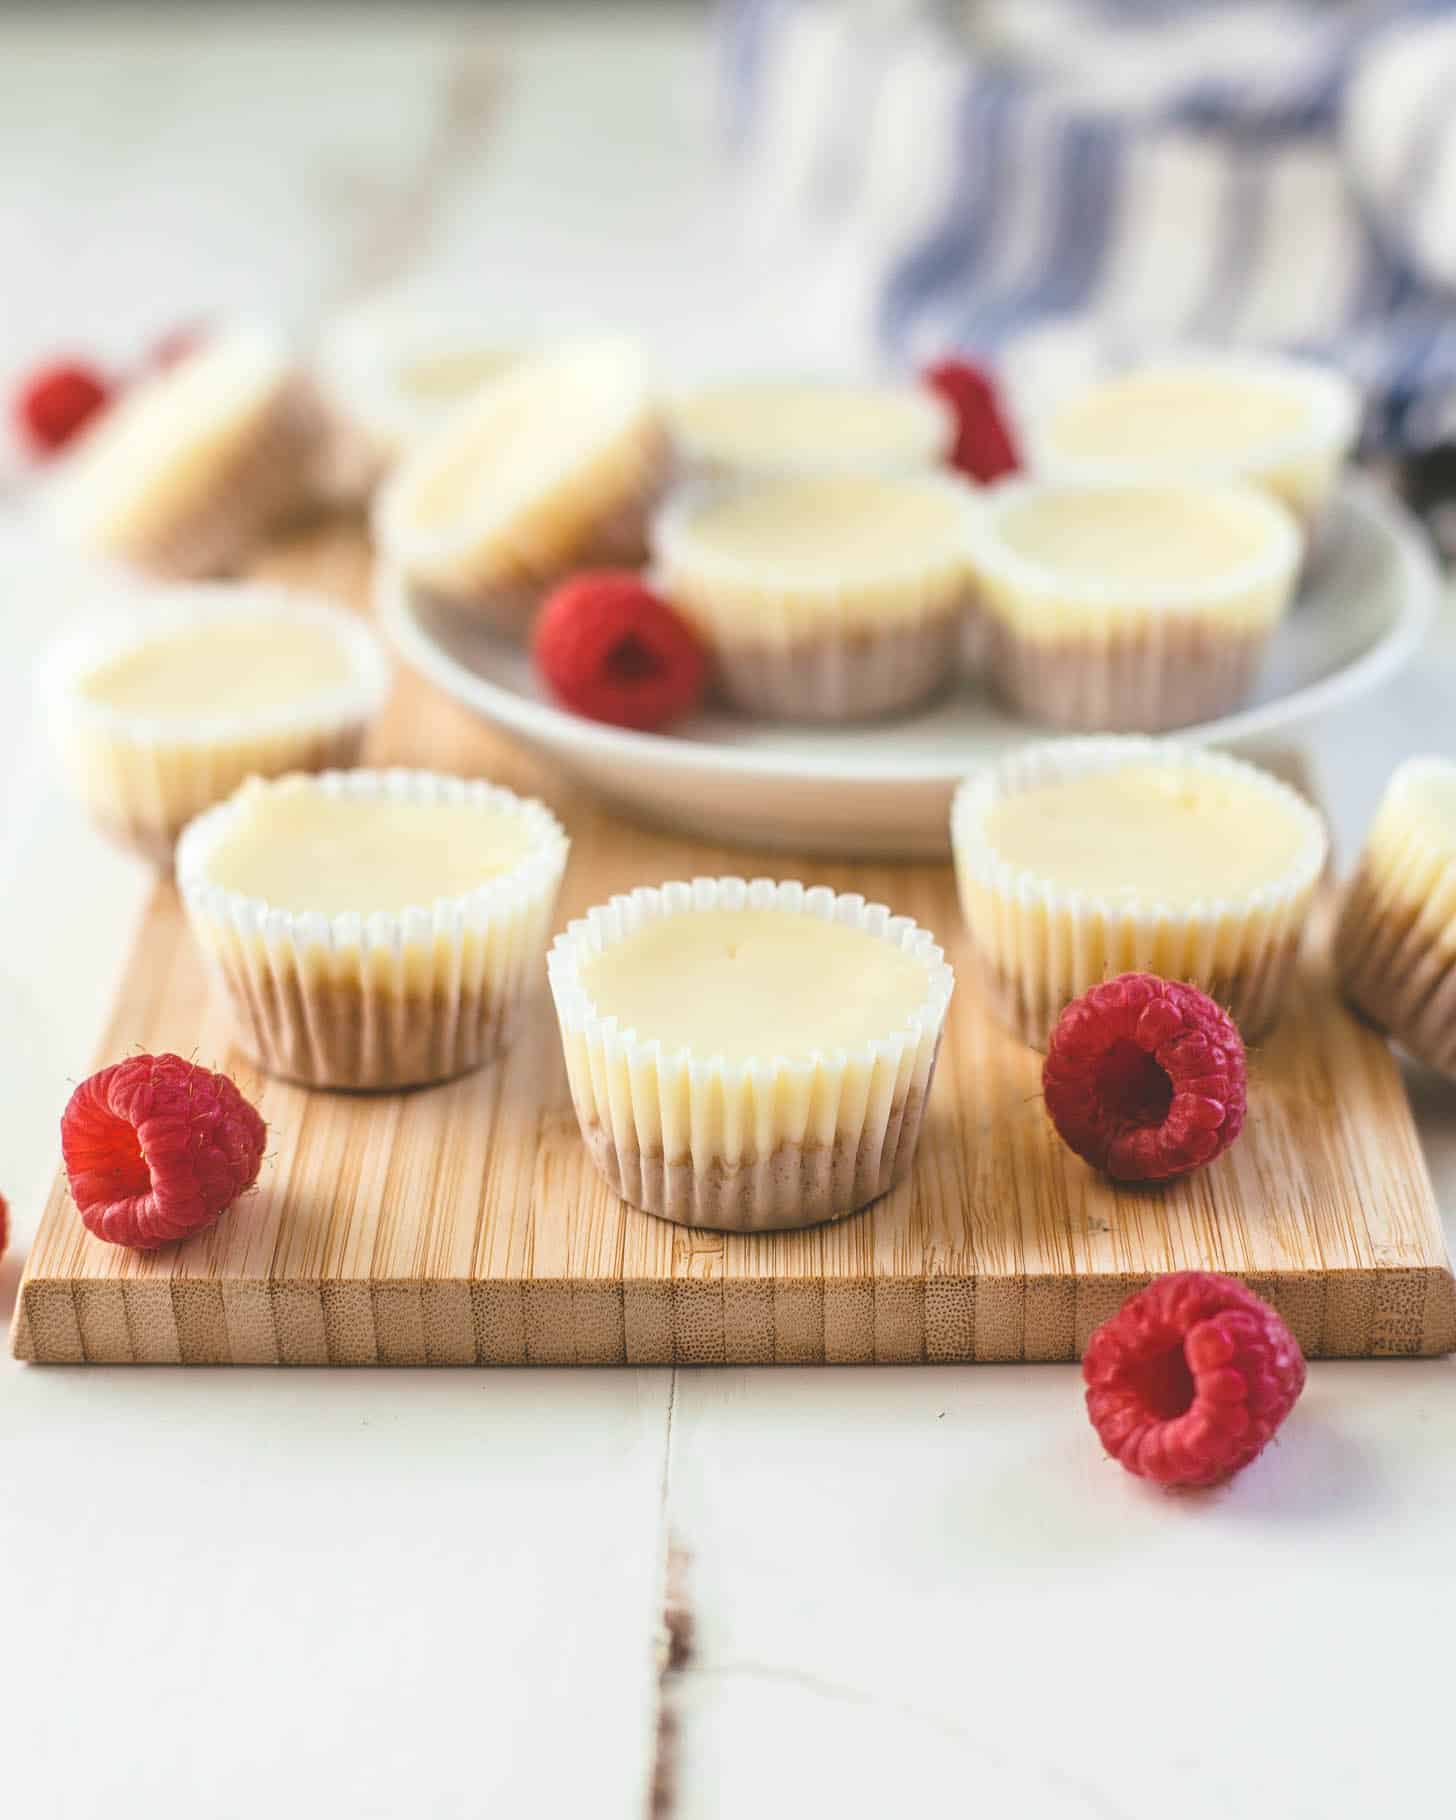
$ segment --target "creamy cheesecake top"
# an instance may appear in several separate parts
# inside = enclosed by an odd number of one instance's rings
[[[59,475],[56,508],[62,525],[79,531],[116,526],[133,517],[158,522],[187,507],[284,390],[290,372],[285,347],[266,331],[248,329],[221,334],[178,361],[174,367],[134,387],[85,435]]]
[[[428,404],[444,404],[467,397],[488,381],[498,377],[515,364],[518,356],[501,348],[484,346],[479,348],[452,348],[417,353],[400,360],[396,377],[400,388],[412,398]]]
[[[686,559],[771,569],[800,581],[860,572],[873,576],[888,569],[913,571],[920,559],[932,566],[967,538],[968,504],[950,484],[913,477],[821,476],[731,490],[702,504],[683,524],[677,553]]]
[[[1145,587],[1161,583],[1176,587],[1218,578],[1257,558],[1270,542],[1270,525],[1261,500],[1252,510],[1237,493],[1178,487],[1052,487],[1023,493],[994,516],[992,528],[999,541],[1014,554],[1069,581]]]
[[[760,380],[711,386],[678,399],[671,412],[672,424],[696,455],[737,467],[778,471],[798,466],[906,468],[934,463],[941,458],[950,439],[948,412],[922,388],[905,385]]]
[[[1169,365],[1145,367],[1105,379],[1070,397],[1051,415],[1046,432],[1049,445],[1057,453],[1076,459],[1103,458],[1143,462],[1229,461],[1256,454],[1300,436],[1311,422],[1310,395],[1296,382],[1244,371]]]
[[[311,777],[292,776],[274,783],[250,782],[234,799],[237,811],[209,851],[204,870],[208,882],[294,913],[395,912],[466,894],[517,866],[532,851],[531,831],[519,815],[499,804],[332,793]]]
[[[1126,904],[1146,899],[1174,906],[1246,895],[1280,879],[1308,848],[1308,820],[1281,794],[1241,775],[1164,762],[1148,762],[1069,776],[1005,796],[991,806],[984,824],[985,841],[1004,862],[1046,884]]]
[[[886,940],[864,930],[783,909],[697,910],[649,921],[621,941],[583,958],[578,975],[598,1017],[613,1017],[642,1041],[659,1041],[667,1052],[685,1049],[702,1058],[719,1055],[730,1064],[771,1057],[794,1061],[839,1048],[851,1048],[900,1031],[926,999],[931,979],[923,962]]]
[[[102,661],[79,680],[78,691],[84,699],[119,712],[150,717],[185,719],[250,712],[300,703],[349,683],[355,675],[350,655],[339,639],[317,624],[274,618],[243,618],[175,629]]]

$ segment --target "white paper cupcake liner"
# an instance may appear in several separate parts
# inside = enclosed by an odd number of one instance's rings
[[[755,718],[813,722],[860,721],[911,710],[955,680],[961,668],[961,642],[973,600],[969,533],[979,511],[974,493],[961,479],[931,472],[892,477],[906,485],[939,493],[956,507],[949,528],[931,549],[913,542],[903,551],[863,572],[787,577],[780,565],[703,550],[692,532],[693,519],[717,498],[766,482],[698,483],[677,490],[652,525],[653,580],[666,597],[693,623],[712,652],[719,690],[734,707]]]
[[[1030,746],[972,776],[959,788],[951,810],[952,843],[961,902],[977,957],[982,986],[1000,1019],[1032,1046],[1042,1049],[1065,1004],[1101,981],[1126,971],[1143,970],[1200,986],[1230,1011],[1247,1042],[1266,1036],[1277,1020],[1311,899],[1325,863],[1328,844],[1324,823],[1314,809],[1286,785],[1252,765],[1217,752],[1126,736],[1095,740],[1069,740]],[[1151,900],[1131,906],[1049,884],[1002,859],[984,835],[987,818],[994,806],[1031,789],[1067,778],[1171,761],[1194,772],[1234,777],[1293,811],[1303,830],[1297,851],[1281,875],[1252,893],[1179,907]]]
[[[1427,1065],[1456,1080],[1456,850],[1412,816],[1403,798],[1406,790],[1434,771],[1456,779],[1456,763],[1438,759],[1414,759],[1401,766],[1392,779],[1343,902],[1335,942],[1335,964],[1344,992],[1363,1012]]]
[[[904,625],[888,624],[854,637],[830,636],[787,645],[721,644],[714,655],[717,691],[738,710],[757,719],[810,723],[846,723],[887,717],[907,711],[927,701],[958,679],[966,609],[959,601],[946,612]]]
[[[882,905],[800,883],[720,877],[645,887],[593,909],[558,936],[547,961],[573,1100],[588,1150],[612,1189],[640,1208],[686,1225],[744,1232],[803,1226],[850,1215],[904,1179],[913,1159],[954,978],[931,934]],[[926,992],[900,1028],[864,1045],[792,1061],[771,1052],[741,1063],[664,1047],[598,1012],[580,980],[582,962],[656,920],[708,911],[774,909],[860,928],[914,956],[926,966]]]
[[[176,838],[191,819],[230,794],[247,777],[347,767],[357,759],[368,725],[383,706],[390,686],[390,665],[379,643],[362,616],[312,595],[271,583],[199,583],[161,591],[140,590],[126,603],[74,630],[43,661],[40,684],[52,739],[79,797],[98,827],[163,866],[170,866]],[[125,711],[88,699],[81,691],[85,679],[110,660],[171,634],[240,621],[306,625],[327,632],[347,658],[348,679],[305,699],[245,713],[209,714],[201,702],[191,716],[162,718]]]
[[[209,881],[208,860],[241,811],[237,796],[207,813],[187,828],[178,847],[178,884],[192,928],[233,1013],[239,1044],[265,1071],[321,1088],[394,1089],[443,1081],[491,1061],[508,1046],[528,997],[537,983],[569,846],[560,824],[543,805],[482,781],[410,771],[324,773],[315,782],[330,795],[459,804],[518,815],[532,838],[531,849],[514,868],[467,893],[396,912],[288,912]]]
[[[1018,711],[1048,726],[1079,732],[1165,732],[1227,714],[1247,700],[1270,639],[1292,600],[1302,556],[1297,525],[1282,507],[1249,488],[1208,489],[1207,495],[1258,527],[1264,542],[1258,554],[1205,581],[1175,585],[1084,581],[1043,565],[1001,540],[997,527],[1000,516],[1040,493],[1078,492],[1082,489],[1018,478],[993,487],[974,538],[979,609],[986,620],[985,659],[994,687]],[[1152,483],[1118,484],[1113,491],[1158,496],[1185,489]]]

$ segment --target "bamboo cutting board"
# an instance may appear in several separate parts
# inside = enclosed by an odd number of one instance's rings
[[[448,1086],[389,1097],[315,1093],[259,1076],[232,1048],[170,884],[158,886],[134,945],[96,1065],[133,1051],[170,1049],[230,1071],[268,1119],[271,1149],[257,1190],[207,1235],[151,1254],[108,1247],[87,1234],[58,1178],[23,1277],[13,1339],[16,1356],[38,1362],[484,1364],[1073,1360],[1094,1325],[1152,1275],[1193,1265],[1238,1273],[1282,1310],[1309,1356],[1430,1355],[1456,1348],[1456,1290],[1403,1084],[1385,1043],[1341,1007],[1329,987],[1320,930],[1312,930],[1296,998],[1277,1035],[1253,1060],[1249,1121],[1241,1141],[1213,1167],[1165,1190],[1117,1190],[1088,1171],[1052,1134],[1039,1102],[1039,1058],[1000,1031],[978,1005],[949,866],[803,863],[659,835],[614,818],[413,678],[404,678],[372,742],[371,759],[487,775],[550,800],[574,839],[560,920],[637,883],[719,872],[798,875],[885,901],[938,933],[959,977],[913,1179],[862,1216],[807,1232],[744,1237],[685,1231],[625,1207],[595,1175],[577,1135],[548,995],[503,1063]],[[354,531],[318,531],[270,560],[265,570],[363,600],[368,556]]]

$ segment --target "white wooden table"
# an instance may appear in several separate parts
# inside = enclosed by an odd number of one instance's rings
[[[1222,1495],[1201,1502],[1163,1499],[1103,1462],[1081,1411],[1077,1374],[1060,1368],[351,1374],[27,1369],[0,1363],[0,1806],[41,1820],[642,1815],[655,1766],[675,1772],[661,1808],[682,1820],[981,1812],[1009,1820],[1335,1820],[1444,1811],[1451,1787],[1449,1641],[1456,1618],[1456,1369],[1449,1363],[1320,1366],[1281,1446]],[[278,310],[299,326],[382,277],[476,299],[504,325],[635,324],[669,368],[843,361],[859,352],[799,273],[755,265],[724,225],[703,20],[694,12],[613,8],[485,13],[228,10],[27,14],[0,20],[0,370],[61,342],[118,354],[172,320],[226,307]],[[29,709],[28,663],[70,601],[0,518],[0,1174],[20,1235],[0,1270],[0,1316],[8,1320],[21,1256],[56,1156],[55,1118],[90,1055],[147,877],[92,836],[58,791]],[[1379,700],[1318,730],[1314,746],[1347,857],[1393,763],[1413,749],[1455,749],[1456,627],[1449,608],[1425,663]],[[664,1683],[675,1726],[659,1734],[657,1651],[669,1541],[682,1551],[693,1649]],[[1423,1131],[1445,1206],[1456,1217],[1456,1093],[1417,1082]]]

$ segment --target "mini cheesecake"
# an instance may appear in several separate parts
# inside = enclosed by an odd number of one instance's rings
[[[970,597],[970,542],[978,510],[975,492],[956,476],[929,474],[834,475],[692,487],[671,504],[653,529],[657,576],[672,603],[692,621],[714,654],[720,689],[735,706],[756,717],[804,721],[848,721],[905,711],[922,703],[953,677]]]
[[[1110,374],[1071,392],[1029,427],[1033,467],[1053,478],[1103,485],[1131,480],[1184,480],[1205,484],[1244,482],[1256,485],[1289,509],[1307,533],[1319,517],[1353,445],[1359,427],[1360,399],[1352,384],[1332,369],[1287,358],[1230,356],[1156,360]]]
[[[669,443],[640,354],[629,343],[604,341],[572,344],[518,365],[457,407],[440,427],[413,447],[377,497],[374,528],[381,551],[410,584],[486,617],[502,629],[524,634],[545,591],[572,571],[602,566],[638,566],[645,555],[646,522],[665,484]]]
[[[1294,791],[1254,766],[1223,755],[1164,742],[1130,738],[1058,742],[1028,747],[972,776],[958,791],[952,810],[952,842],[961,901],[985,989],[1002,1020],[1035,1047],[1043,1047],[1064,1005],[1102,980],[1133,969],[1199,985],[1231,1012],[1247,1042],[1266,1036],[1277,1018],[1311,899],[1325,862],[1327,838],[1320,816]]]
[[[259,327],[212,335],[169,368],[132,385],[62,463],[49,500],[54,527],[64,539],[88,550],[172,578],[207,577],[231,572],[271,531],[312,503],[329,437],[325,411],[279,338]]]
[[[562,829],[544,806],[483,782],[408,771],[358,772],[252,781],[189,827],[178,846],[177,876],[191,926],[232,1011],[240,1046],[265,1070],[312,1086],[359,1089],[403,1088],[447,1079],[489,1062],[507,1047],[524,1001],[538,976],[568,848]]]
[[[342,317],[325,331],[319,347],[319,368],[325,396],[339,417],[359,438],[376,474],[387,470],[410,447],[442,425],[455,408],[516,365],[522,354],[485,334],[472,318],[427,311],[370,307]]]
[[[248,776],[345,766],[356,761],[367,726],[384,703],[390,668],[376,640],[360,617],[314,596],[274,585],[218,582],[167,589],[72,634],[49,658],[42,677],[51,735],[80,798],[99,827],[164,866],[170,866],[174,844],[186,822],[230,793]]]
[[[956,425],[948,404],[927,387],[914,384],[765,380],[713,384],[679,397],[670,408],[670,424],[677,452],[686,471],[711,478],[750,477],[785,478],[812,472],[895,473],[934,468],[946,462],[954,445]]]
[[[1001,695],[1027,717],[1070,731],[1167,731],[1227,714],[1248,698],[1268,643],[1293,597],[1302,554],[1297,527],[1286,510],[1252,488],[1141,484],[1089,485],[1020,479],[989,488],[973,546],[978,605],[991,680]]]
[[[1421,1061],[1456,1080],[1456,761],[1429,757],[1412,759],[1398,768],[1387,788],[1343,904],[1335,945],[1336,968],[1345,990],[1356,1005]]]
[[[851,1214],[903,1180],[913,1159],[954,978],[933,938],[910,921],[862,899],[790,882],[701,879],[634,891],[590,912],[557,938],[548,963],[573,1099],[587,1149],[612,1189],[635,1206],[683,1224],[748,1231],[809,1225]]]

